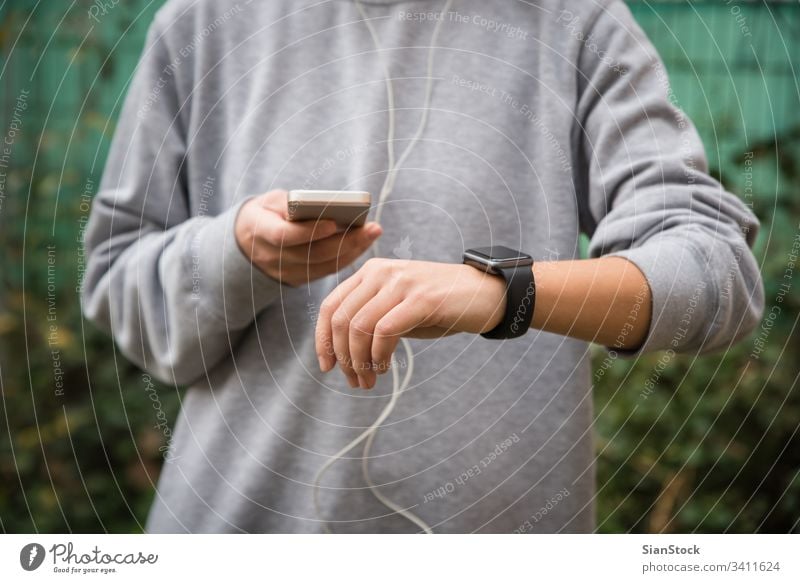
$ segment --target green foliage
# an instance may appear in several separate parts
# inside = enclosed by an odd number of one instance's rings
[[[77,294],[83,258],[79,242],[113,128],[116,97],[122,94],[141,47],[155,4],[137,1],[136,14],[119,5],[100,26],[87,18],[88,1],[67,13],[68,4],[48,3],[34,11],[32,3],[6,3],[0,15],[0,40],[8,66],[3,77],[2,138],[8,134],[18,96],[28,91],[26,108],[17,110],[20,130],[14,137],[10,160],[0,210],[0,244],[4,250],[0,272],[4,293],[0,298],[0,381],[2,385],[2,416],[7,427],[0,439],[0,528],[6,532],[139,532],[150,503],[163,456],[159,449],[166,441],[158,425],[156,405],[147,390],[147,378],[114,350],[111,340],[82,319]],[[171,426],[176,420],[179,394],[175,388],[157,387],[159,404]],[[46,51],[49,36],[44,31],[58,30]],[[40,56],[39,68],[30,76]]]
[[[800,235],[800,110],[796,106],[798,96],[793,75],[800,52],[794,30],[800,21],[798,7],[784,4],[741,6],[753,37],[744,36],[735,17],[723,3],[701,5],[636,3],[631,7],[667,64],[677,101],[699,127],[714,175],[752,207],[762,223],[755,251],[765,283],[766,319],[748,339],[723,354],[703,356],[685,355],[667,359],[664,353],[648,355],[633,362],[618,359],[608,368],[605,352],[597,350],[596,370],[608,370],[595,377],[596,422],[598,446],[598,529],[604,532],[798,532],[800,517],[800,389],[798,385],[800,343],[797,328],[800,305],[800,264],[791,268],[793,246]],[[769,22],[769,9],[776,20]]]
[[[31,93],[6,173],[0,209],[0,274],[4,292],[0,297],[0,383],[4,429],[0,437],[0,530],[7,532],[136,532],[142,528],[160,467],[165,436],[156,426],[159,408],[174,427],[180,395],[176,388],[158,386],[151,392],[147,378],[115,350],[109,338],[81,319],[77,298],[82,262],[79,240],[88,212],[87,201],[96,189],[122,95],[158,1],[121,2],[95,22],[86,14],[92,3],[84,0],[71,9],[68,3],[6,2],[0,10],[0,45],[4,54],[2,132],[7,132],[16,101],[24,89]],[[767,309],[781,308],[768,330],[760,330],[724,355],[678,356],[661,366],[662,353],[635,360],[609,359],[604,351],[597,349],[595,394],[598,461],[598,522],[600,531],[797,532],[800,515],[800,396],[798,392],[798,273],[790,273],[791,292],[778,302],[793,239],[800,231],[800,170],[800,112],[789,55],[800,55],[797,38],[786,32],[800,24],[798,5],[743,6],[753,33],[752,46],[765,73],[748,64],[740,31],[726,4],[634,3],[632,7],[667,62],[678,102],[697,123],[708,149],[713,173],[748,201],[747,168],[753,174],[753,205],[763,224],[756,251],[766,282]],[[760,335],[766,334],[763,350],[755,351]]]

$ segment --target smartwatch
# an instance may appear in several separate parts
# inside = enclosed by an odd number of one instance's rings
[[[487,273],[503,277],[506,283],[506,305],[504,317],[500,324],[490,331],[481,334],[484,338],[495,339],[509,339],[524,335],[530,327],[535,305],[535,284],[532,268],[533,260],[530,255],[500,245],[472,248],[465,251],[462,262]]]

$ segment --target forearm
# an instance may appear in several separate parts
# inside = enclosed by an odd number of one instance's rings
[[[252,267],[235,244],[232,223],[238,206],[215,217],[193,217],[165,231],[160,225],[145,224],[138,213],[125,212],[102,190],[94,204],[85,239],[88,259],[81,300],[86,317],[113,335],[123,354],[163,383],[190,384],[230,353],[231,347],[263,307],[279,298],[279,285]]]
[[[501,322],[506,306],[506,286],[503,279],[468,265],[385,259],[371,259],[355,274],[341,283],[322,303],[316,328],[315,346],[321,370],[326,373],[338,363],[353,387],[372,388],[377,374],[387,371],[399,339],[404,336],[431,338],[459,332],[480,333],[493,329]],[[646,336],[650,322],[651,301],[648,283],[635,265],[624,258],[613,257],[589,260],[534,263],[533,270],[536,283],[536,297],[532,327],[625,349],[637,348]]]
[[[605,257],[596,259],[534,263],[533,269],[536,285],[536,300],[532,327],[620,349],[636,349],[643,343],[649,328],[652,310],[650,289],[646,280],[637,267],[626,259],[618,257]]]

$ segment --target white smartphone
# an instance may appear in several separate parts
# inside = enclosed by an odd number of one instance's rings
[[[362,191],[299,190],[291,190],[288,194],[288,220],[295,221],[327,219],[335,221],[342,228],[359,227],[365,224],[371,201],[370,192]]]

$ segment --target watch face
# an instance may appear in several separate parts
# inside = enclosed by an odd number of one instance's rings
[[[477,267],[481,264],[486,267],[491,268],[502,268],[519,266],[532,264],[532,259],[530,255],[499,245],[483,247],[468,249],[464,254],[465,262],[473,265]]]
[[[502,245],[494,245],[496,246],[481,247],[469,249],[471,252],[488,260],[503,261],[514,261],[530,259],[530,256]]]

